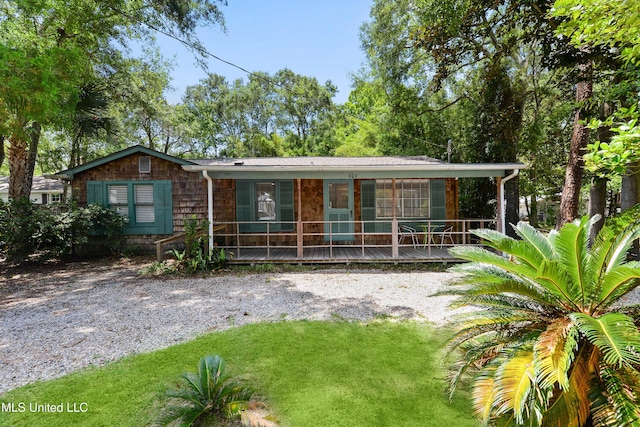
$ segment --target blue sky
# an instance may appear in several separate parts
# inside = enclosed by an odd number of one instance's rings
[[[329,79],[340,90],[334,99],[338,104],[346,101],[350,91],[350,73],[356,73],[364,61],[364,55],[360,49],[359,28],[368,19],[372,0],[228,0],[228,6],[221,6],[225,19],[227,30],[226,34],[217,28],[207,28],[199,32],[199,38],[210,53],[250,71],[263,71],[272,74],[283,68],[288,68],[298,74],[314,77],[322,84]],[[186,86],[196,84],[206,73],[196,65],[192,54],[178,43],[159,35],[158,40],[163,54],[176,62],[172,84],[175,90],[167,95],[171,103],[179,102]],[[214,59],[209,59],[209,72],[224,75],[229,80],[246,77],[246,73]]]

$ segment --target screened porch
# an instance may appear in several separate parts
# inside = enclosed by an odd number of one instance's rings
[[[350,227],[344,227],[346,221],[306,221],[284,222],[219,222],[215,224],[214,245],[228,253],[230,263],[300,263],[404,263],[427,262],[449,262],[457,259],[447,251],[454,245],[481,245],[480,240],[470,231],[479,228],[496,228],[496,219],[464,219],[462,220],[412,220],[409,224],[399,220],[381,221],[350,221]],[[256,229],[261,227],[261,231],[246,231]]]

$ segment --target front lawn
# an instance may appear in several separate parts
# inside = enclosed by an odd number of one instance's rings
[[[207,335],[187,343],[151,353],[130,357],[105,367],[85,370],[59,379],[27,386],[7,393],[1,397],[0,425],[51,426],[142,426],[152,424],[164,406],[164,392],[179,385],[179,373],[196,370],[199,358],[207,354],[220,354],[227,362],[229,374],[246,379],[258,390],[280,421],[281,426],[311,427],[366,426],[448,426],[455,420],[456,427],[479,426],[479,422],[472,417],[469,399],[462,395],[449,404],[446,397],[442,360],[442,339],[440,331],[427,325],[410,322],[379,321],[368,323],[334,322],[286,322],[255,324]],[[31,412],[37,409],[63,408],[63,412]]]

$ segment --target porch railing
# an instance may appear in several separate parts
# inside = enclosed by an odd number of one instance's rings
[[[334,258],[334,251],[347,247],[360,252],[362,258],[365,258],[365,252],[373,249],[389,251],[391,258],[398,258],[401,251],[408,249],[418,249],[430,258],[433,249],[442,250],[455,245],[481,245],[480,240],[469,231],[479,228],[496,228],[496,219],[462,219],[460,220],[387,220],[365,221],[307,221],[277,222],[273,221],[235,222],[215,222],[216,230],[214,237],[216,245],[232,251],[239,258],[246,249],[260,249],[264,251],[267,259],[271,258],[273,249],[290,249],[298,259],[305,258],[305,253],[315,250],[328,251],[329,258]]]

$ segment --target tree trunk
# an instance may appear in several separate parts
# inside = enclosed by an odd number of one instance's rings
[[[506,219],[505,230],[507,235],[511,237],[517,237],[516,232],[510,224],[516,225],[519,220],[519,192],[518,177],[516,177],[505,183],[505,199],[506,203],[505,212]]]
[[[595,238],[601,229],[604,223],[607,197],[606,186],[607,181],[605,178],[593,177],[591,184],[589,198],[588,216],[591,217],[595,215],[600,215],[601,219],[595,224],[591,231],[591,235],[589,237],[590,244],[594,243]]]
[[[40,125],[35,121],[27,130],[26,135],[29,139],[27,142],[26,138],[15,135],[9,138],[10,145],[8,158],[10,175],[9,178],[9,198],[16,199],[24,197],[29,198],[31,190],[36,159],[41,129]]]
[[[578,80],[576,86],[576,101],[579,107],[575,114],[569,155],[556,228],[560,229],[565,223],[573,221],[578,215],[580,190],[583,176],[583,166],[584,162],[582,156],[587,144],[589,136],[589,130],[584,122],[587,116],[585,102],[592,98],[592,65],[590,61],[578,65]]]
[[[538,215],[537,197],[535,193],[530,196],[529,219],[529,221],[530,225],[537,228],[539,226]]]
[[[640,178],[640,174],[638,171],[638,163],[633,163],[627,166],[627,170],[630,172],[622,177],[621,201],[620,202],[622,213],[632,208],[637,205],[639,200]],[[629,252],[629,258],[635,260],[640,259],[640,246],[637,239]]]
[[[3,164],[5,159],[5,147],[4,145],[5,137],[4,135],[0,135],[0,168]]]
[[[589,197],[588,216],[600,215],[601,219],[591,228],[590,244],[594,243],[595,238],[604,225],[606,213],[607,193],[606,189],[607,179],[596,177],[592,178]],[[609,126],[602,126],[597,129],[597,135],[598,141],[609,143],[613,135]],[[614,108],[612,103],[605,101],[600,108],[600,120],[604,121],[612,114]]]

